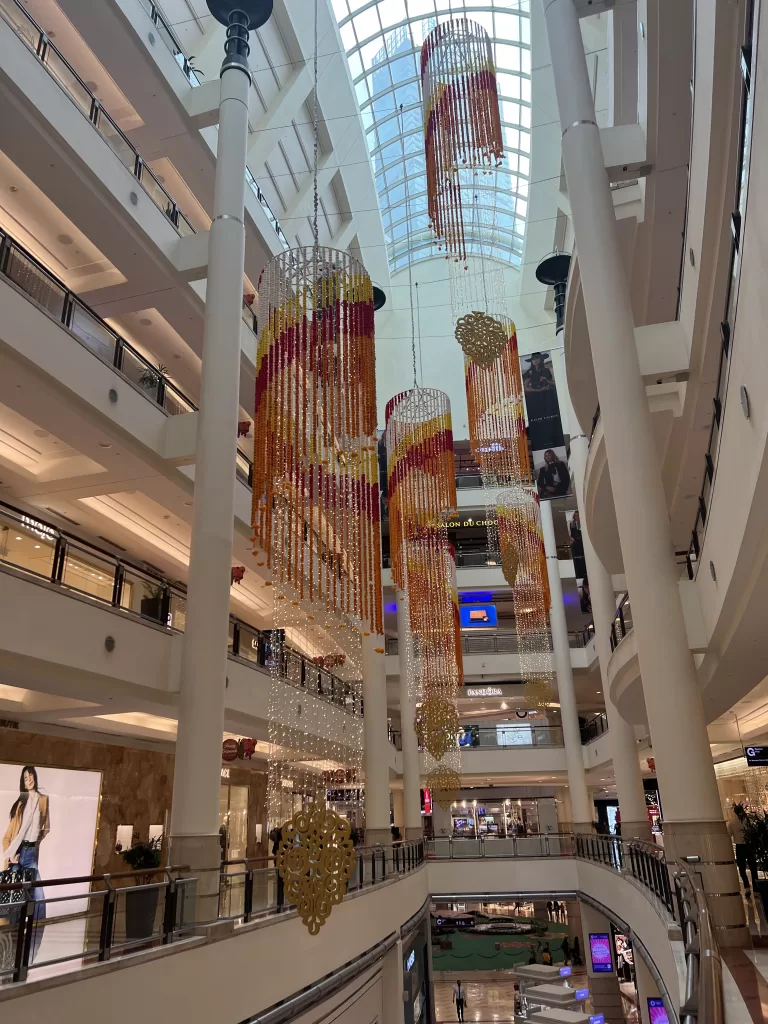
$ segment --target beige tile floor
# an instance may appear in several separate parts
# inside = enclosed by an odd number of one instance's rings
[[[462,986],[466,991],[464,1018],[466,1022],[511,1022],[515,1020],[513,1009],[514,1005],[514,979],[495,979],[486,981],[466,981],[462,979]],[[457,1020],[456,1010],[452,1000],[454,981],[436,981],[435,989],[436,1018],[438,1022],[448,1022]]]

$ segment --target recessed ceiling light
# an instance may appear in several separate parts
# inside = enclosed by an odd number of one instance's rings
[[[143,326],[149,326],[153,325],[151,319],[144,317],[146,318],[140,318],[139,323]]]
[[[37,544],[33,546],[36,549],[40,549],[41,545]]]
[[[188,507],[192,506],[192,502],[190,501],[186,501],[185,500],[184,505]]]
[[[67,234],[58,234],[57,239],[61,244],[66,245],[73,245],[73,238]]]
[[[99,442],[99,447],[100,447],[104,449],[108,449],[112,448],[112,444],[111,443],[103,442]]]
[[[22,537],[20,536],[16,536],[15,539],[17,541],[21,541],[22,539]]]
[[[38,437],[43,438],[50,436],[48,431],[44,429],[40,428],[33,431],[34,435]]]

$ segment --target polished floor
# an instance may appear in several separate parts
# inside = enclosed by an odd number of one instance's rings
[[[466,981],[462,978],[462,986],[466,992],[464,1019],[468,1022],[511,1022],[515,1021],[514,1010],[514,978],[507,979],[497,978],[487,981]],[[454,981],[435,981],[435,996],[436,1018],[437,1022],[448,1022],[457,1020],[456,1010],[452,1000]]]

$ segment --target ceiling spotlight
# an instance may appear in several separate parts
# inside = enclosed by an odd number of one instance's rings
[[[99,442],[99,447],[103,448],[104,449],[108,449],[112,448],[112,444],[107,442]]]

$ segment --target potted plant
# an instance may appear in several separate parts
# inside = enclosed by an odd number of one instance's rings
[[[743,832],[743,842],[747,847],[749,859],[756,862],[758,869],[764,872],[768,872],[768,814],[764,811],[747,811],[742,804],[733,804],[733,812],[742,824]],[[764,909],[768,914],[768,879],[755,879],[763,904]]]
[[[159,888],[133,890],[128,887],[125,891],[125,926],[126,940],[137,940],[149,938],[153,934],[159,896]],[[134,833],[131,848],[121,851],[120,856],[131,870],[138,872],[135,884],[142,886],[152,883],[156,878],[153,871],[161,866],[161,854],[162,836],[144,841],[139,840],[138,834]]]
[[[140,610],[142,615],[158,621],[162,621],[162,609],[164,594],[164,588],[162,584],[151,584],[146,582],[142,584],[145,593],[140,602]]]
[[[148,366],[139,374],[138,385],[147,391],[151,391],[156,390],[162,378],[168,379],[168,367],[161,363],[157,363],[157,367]]]

